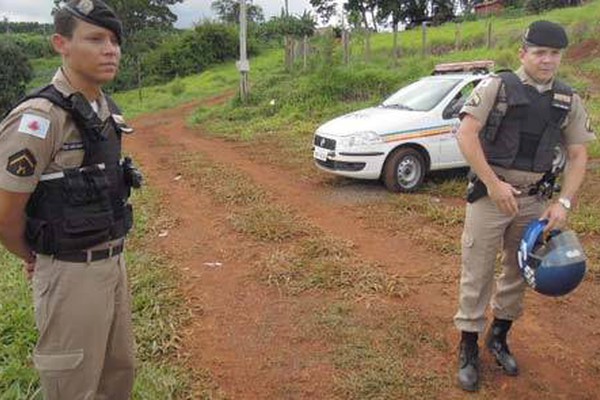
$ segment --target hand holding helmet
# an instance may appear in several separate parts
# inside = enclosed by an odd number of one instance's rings
[[[579,285],[585,275],[586,265],[586,258],[583,249],[574,232],[555,230],[550,231],[546,239],[544,233],[549,220],[539,220],[535,219],[526,228],[517,253],[519,267],[528,285],[538,292],[550,296],[561,296],[571,292]]]

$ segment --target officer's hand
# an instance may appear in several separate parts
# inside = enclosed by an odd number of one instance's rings
[[[561,229],[566,226],[567,218],[568,214],[566,209],[560,204],[556,202],[551,203],[541,215],[540,219],[547,219],[548,221],[543,233],[547,233],[555,229]]]
[[[35,269],[36,256],[32,253],[31,257],[28,259],[23,261],[23,266],[28,280],[31,280],[33,276]]]
[[[488,188],[488,194],[490,197],[501,211],[508,215],[515,215],[518,211],[518,205],[515,196],[521,192],[508,183],[499,180]]]

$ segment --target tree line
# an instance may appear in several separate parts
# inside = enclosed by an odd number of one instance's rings
[[[383,26],[391,26],[397,29],[400,24],[408,28],[420,25],[423,21],[434,25],[469,16],[475,5],[485,2],[487,0],[344,0],[343,5],[343,11],[349,24],[355,27],[361,26],[366,29],[374,31]],[[581,5],[581,0],[501,0],[502,5],[507,8],[521,8],[528,12],[535,13],[557,8]],[[337,12],[337,0],[310,0],[310,3],[323,23],[327,24]]]
[[[183,0],[104,0],[117,12],[124,22],[125,34],[121,72],[109,90],[126,90],[141,86],[161,83],[177,77],[201,72],[213,64],[236,59],[239,53],[238,32],[239,0],[211,0],[211,8],[217,16],[215,20],[198,21],[193,29],[181,30],[175,28],[176,16],[168,7],[183,2]],[[324,24],[329,23],[334,15],[338,14],[338,21],[347,21],[346,29],[360,29],[366,32],[366,46],[369,46],[369,32],[376,31],[383,26],[392,26],[396,37],[399,26],[411,27],[424,22],[436,24],[455,19],[462,13],[463,17],[479,0],[344,0],[342,11],[345,15],[339,15],[336,0],[310,0],[315,16],[307,10],[301,15],[291,15],[282,8],[281,15],[265,20],[263,9],[251,0],[247,0],[249,24],[249,55],[255,55],[264,46],[286,44],[286,55],[290,37],[300,39],[315,35],[317,17]],[[10,22],[4,17],[0,49],[0,114],[23,94],[28,82],[33,76],[29,59],[48,57],[53,53],[47,37],[53,30],[51,25],[32,22],[20,23]],[[506,7],[529,7],[535,12],[551,8],[578,5],[581,0],[503,0]],[[57,8],[60,0],[53,0]]]

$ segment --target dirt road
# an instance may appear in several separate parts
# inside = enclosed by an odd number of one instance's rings
[[[445,229],[413,214],[395,212],[400,197],[387,194],[382,186],[332,178],[316,171],[308,177],[304,170],[275,161],[261,161],[260,154],[280,152],[277,144],[261,143],[260,153],[252,144],[220,140],[200,130],[186,127],[185,118],[198,104],[189,105],[139,118],[133,123],[138,133],[125,141],[125,148],[138,159],[150,185],[156,189],[171,223],[155,241],[156,250],[168,255],[179,267],[186,279],[181,284],[195,315],[186,330],[184,351],[189,355],[190,367],[209,380],[197,388],[200,397],[241,399],[420,398],[462,398],[466,396],[455,385],[457,333],[451,325],[456,303],[459,261],[456,251],[442,251],[427,238],[440,237],[456,249],[461,224],[448,224]],[[523,370],[519,378],[504,377],[484,351],[483,387],[477,398],[597,399],[600,395],[600,290],[591,275],[575,294],[563,299],[549,299],[528,292],[525,315],[516,325],[510,342]],[[442,204],[460,215],[462,202],[459,198],[421,196],[417,199]],[[282,229],[281,218],[270,222],[272,214],[291,221]],[[224,99],[207,101],[204,106]],[[222,186],[230,187],[224,195]],[[326,269],[331,264],[335,274]]]

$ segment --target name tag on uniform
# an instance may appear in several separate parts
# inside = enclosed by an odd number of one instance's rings
[[[23,114],[18,130],[19,132],[27,134],[43,139],[45,139],[50,125],[50,120],[33,114]]]

